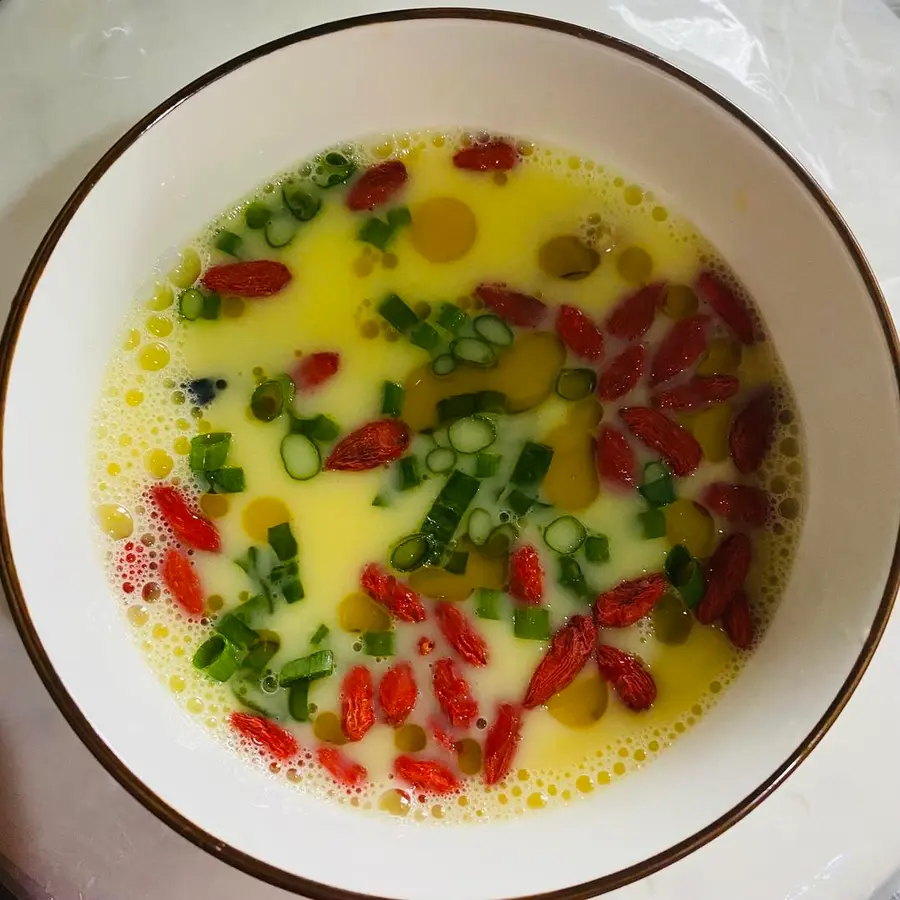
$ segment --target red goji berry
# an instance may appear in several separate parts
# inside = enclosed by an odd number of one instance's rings
[[[200,580],[189,558],[174,548],[169,548],[164,557],[162,567],[162,580],[179,606],[190,615],[195,616],[203,615],[204,607],[204,596]]]
[[[454,662],[447,657],[437,661],[433,667],[433,689],[440,706],[447,718],[454,727],[467,728],[478,715],[478,705],[472,694],[468,683],[456,670]]]
[[[398,160],[391,160],[373,166],[364,171],[349,189],[346,199],[346,206],[354,211],[372,210],[394,198],[406,183],[408,175],[404,162]]]
[[[657,282],[641,288],[623,299],[612,313],[607,320],[606,327],[610,334],[623,340],[632,341],[643,335],[651,326],[666,286],[665,282]]]
[[[523,703],[525,709],[532,709],[543,704],[573,681],[582,669],[595,649],[597,633],[593,620],[589,616],[575,615],[554,635],[549,648],[532,675]]]
[[[491,139],[472,144],[456,152],[453,157],[453,163],[456,168],[473,171],[508,171],[515,167],[518,161],[518,152],[511,142],[500,139]]]
[[[358,741],[362,739],[375,722],[374,700],[374,690],[372,676],[367,667],[359,665],[350,669],[344,676],[341,687],[341,725],[344,735],[351,741]]]
[[[707,332],[708,317],[701,314],[692,316],[675,322],[659,344],[653,359],[650,376],[650,384],[654,385],[664,382],[687,369],[700,358],[707,346]]]
[[[439,627],[446,640],[462,659],[472,665],[482,667],[488,664],[488,647],[486,642],[459,608],[449,603],[440,603],[434,608]]]
[[[405,755],[395,758],[393,771],[398,778],[417,790],[430,794],[445,794],[457,791],[461,785],[460,779],[444,764],[436,760],[418,759]]]
[[[595,461],[598,473],[602,481],[632,488],[636,483],[636,476],[635,469],[636,465],[634,453],[625,435],[611,426],[603,426],[598,435],[595,446]]]
[[[432,639],[424,636],[419,638],[417,645],[419,656],[426,656],[433,652],[435,648],[435,641]]]
[[[485,783],[490,786],[503,780],[510,770],[514,756],[521,738],[522,720],[521,710],[513,704],[505,703],[498,707],[496,718],[488,730],[483,750],[483,770]]]
[[[664,457],[675,475],[684,476],[691,474],[700,464],[702,457],[702,449],[692,434],[668,418],[660,411],[646,407],[631,407],[622,409],[618,412],[633,434],[643,443]]]
[[[435,742],[440,746],[451,753],[456,754],[456,740],[450,735],[436,716],[431,716],[428,721],[428,726]]]
[[[619,399],[634,389],[643,375],[645,360],[645,349],[643,345],[639,344],[627,348],[610,362],[604,371],[599,374],[596,391],[599,400],[610,401]]]
[[[687,411],[704,408],[721,402],[736,394],[740,387],[739,379],[728,375],[716,375],[714,376],[695,376],[686,383],[655,394],[652,399],[653,405],[659,408],[680,411]]]
[[[752,344],[755,339],[755,328],[753,319],[748,309],[730,288],[709,272],[703,272],[699,277],[697,283],[697,293],[708,302],[714,311],[733,332],[741,342],[746,345]]]
[[[611,589],[597,596],[594,606],[594,616],[597,626],[601,628],[623,628],[632,625],[650,613],[655,605],[666,591],[666,580],[661,574],[652,574],[634,579],[623,581]]]
[[[379,702],[385,722],[394,727],[398,727],[404,723],[414,708],[418,697],[418,689],[412,667],[408,662],[402,661],[390,667],[382,676],[379,687]]]
[[[758,470],[770,447],[774,436],[775,418],[774,396],[770,388],[766,387],[756,394],[737,415],[732,423],[729,435],[729,446],[731,457],[736,468],[743,474],[749,474]]]
[[[409,427],[401,420],[390,418],[368,423],[342,438],[333,449],[325,464],[325,469],[332,471],[365,471],[380,467],[394,461],[404,454],[408,448],[410,440]]]
[[[507,289],[505,286],[497,284],[483,284],[476,287],[475,296],[500,317],[511,323],[520,327],[535,328],[540,324],[547,310],[546,304],[534,297]]]
[[[706,592],[696,611],[697,619],[703,624],[709,625],[721,617],[744,583],[752,560],[752,543],[746,534],[738,532],[730,534],[721,541],[709,561],[707,569],[707,583]]]
[[[358,787],[367,781],[368,774],[367,769],[362,765],[348,758],[336,748],[320,746],[316,751],[316,757],[319,763],[326,769],[336,782],[349,788]]]
[[[706,486],[700,497],[700,503],[726,520],[757,527],[765,524],[769,514],[769,495],[763,490],[754,486],[714,482]]]
[[[574,306],[562,305],[558,311],[556,321],[556,333],[566,346],[576,355],[591,360],[597,360],[602,356],[604,343],[602,333],[593,321],[582,311]]]
[[[510,554],[509,565],[509,593],[518,600],[529,605],[540,605],[543,595],[543,571],[537,551],[532,545],[526,544],[518,547]]]
[[[261,716],[235,712],[230,715],[229,720],[232,727],[240,734],[256,745],[265,749],[273,756],[280,760],[287,760],[295,756],[299,751],[298,743],[292,734],[273,722]]]
[[[219,265],[209,268],[202,277],[201,282],[210,291],[249,299],[266,297],[280,292],[292,279],[291,272],[285,264],[270,260],[253,260]]]
[[[722,617],[722,626],[734,646],[740,649],[748,649],[753,641],[755,627],[751,610],[746,593],[741,589],[731,601]]]
[[[211,521],[191,509],[185,496],[174,487],[168,484],[157,484],[152,487],[150,491],[153,500],[160,511],[166,523],[172,530],[179,541],[195,549],[218,553],[220,549],[220,537],[217,529]]]
[[[600,673],[612,686],[618,697],[633,711],[642,711],[648,709],[656,699],[657,688],[654,680],[638,657],[610,646],[601,644],[597,647],[596,657]]]
[[[335,352],[318,352],[302,357],[291,369],[290,376],[298,392],[308,392],[314,390],[328,381],[338,372],[340,365],[340,355]]]
[[[424,621],[426,617],[426,611],[418,594],[395,577],[385,571],[375,563],[370,563],[364,569],[361,576],[361,585],[364,591],[377,603],[383,607],[396,619],[407,622],[416,623]]]

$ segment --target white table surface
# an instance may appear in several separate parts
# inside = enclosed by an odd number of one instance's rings
[[[110,143],[147,110],[208,68],[269,39],[322,21],[406,4],[358,0],[0,0],[0,308],[5,312],[30,255],[64,199]],[[796,153],[835,198],[871,259],[895,311],[900,307],[900,81],[893,62],[900,60],[900,24],[875,0],[681,0],[702,11],[702,22],[680,18],[675,0],[523,0],[480,4],[556,16],[634,39],[708,81],[752,114]],[[24,896],[62,900],[173,900],[214,897],[218,900],[285,900],[290,895],[254,880],[207,855],[166,828],[113,781],[75,737],[41,685],[19,641],[4,603],[0,605],[0,872],[13,873]],[[651,878],[610,895],[615,900],[864,900],[900,863],[900,702],[900,617],[895,616],[861,686],[822,744],[775,795],[717,841]],[[784,36],[803,33],[802,47]],[[736,28],[735,10],[749,30]]]

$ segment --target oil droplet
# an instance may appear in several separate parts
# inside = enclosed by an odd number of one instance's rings
[[[134,627],[141,627],[147,623],[149,616],[147,612],[142,606],[129,606],[126,614],[129,621]]]
[[[625,764],[621,762],[617,762],[613,767],[613,772],[618,776],[624,775],[626,770]]]
[[[608,771],[602,770],[597,773],[596,778],[596,783],[599,785],[607,785],[611,783],[611,777]]]
[[[585,774],[578,777],[575,784],[577,790],[582,793],[591,793],[595,788],[594,783],[590,776]]]
[[[394,816],[404,817],[408,814],[410,807],[410,800],[408,795],[404,791],[397,789],[391,789],[381,795],[378,805],[380,809]]]
[[[342,731],[339,718],[334,712],[323,712],[316,716],[313,729],[316,737],[325,742],[340,745],[345,744],[347,740]]]
[[[651,214],[652,217],[655,221],[662,222],[668,219],[668,212],[663,206],[657,206],[652,209]]]
[[[639,247],[628,247],[617,257],[616,266],[619,275],[626,281],[633,284],[640,284],[648,281],[653,266],[651,257],[647,251]]]
[[[116,504],[102,504],[97,511],[97,516],[101,529],[114,540],[121,540],[130,536],[133,531],[133,520],[130,514],[123,506]]]
[[[174,462],[171,456],[162,449],[154,449],[145,454],[144,460],[145,468],[154,478],[161,479],[165,478],[172,470]]]
[[[224,605],[224,600],[220,595],[214,594],[208,597],[206,601],[206,606],[210,611],[215,612],[221,610]]]
[[[238,318],[242,316],[245,310],[245,303],[241,298],[233,296],[225,296],[222,302],[222,315],[226,318]]]
[[[644,191],[640,186],[631,184],[625,187],[623,194],[626,204],[633,206],[638,206],[644,201]]]
[[[169,680],[169,687],[172,692],[177,694],[183,692],[186,686],[184,678],[179,675],[172,675]]]
[[[204,708],[204,703],[200,698],[194,697],[188,700],[186,704],[187,710],[193,714],[200,714]]]
[[[148,371],[156,371],[160,370],[166,366],[170,359],[169,351],[165,344],[158,342],[153,342],[143,347],[139,356],[139,363],[142,368]]]
[[[107,474],[114,477],[121,473],[121,466],[115,462],[110,462],[107,467]]]
[[[467,775],[476,775],[481,771],[482,763],[482,753],[481,746],[477,740],[467,738],[460,741],[456,746],[458,764],[460,771]]]
[[[432,817],[436,819],[443,819],[445,814],[444,809],[441,805],[436,805],[432,807],[430,812]]]
[[[189,439],[183,436],[179,436],[173,443],[173,450],[180,455],[187,455],[190,451],[190,443]]]
[[[639,748],[634,751],[633,758],[639,762],[643,762],[646,758],[646,754],[645,749]]]
[[[302,779],[297,769],[293,768],[289,768],[286,772],[287,779],[293,783],[300,783]]]
[[[548,801],[546,795],[541,792],[534,792],[528,796],[526,802],[528,807],[532,809],[540,809],[545,807]]]
[[[164,337],[168,335],[172,332],[173,327],[171,319],[162,315],[151,315],[146,321],[146,329],[152,334],[158,337]]]
[[[143,400],[143,392],[138,389],[129,389],[125,395],[125,400],[126,404],[132,407],[139,406]]]
[[[255,500],[248,504],[242,515],[242,522],[245,532],[254,540],[264,543],[268,542],[268,532],[271,527],[290,521],[290,513],[284,502],[277,498],[271,497],[263,497]]]
[[[169,633],[167,626],[161,624],[157,624],[153,627],[152,634],[153,638],[159,640],[165,639]]]
[[[407,724],[397,729],[394,734],[394,740],[395,746],[400,752],[407,753],[412,753],[420,751],[426,746],[427,741],[427,737],[424,731],[420,726],[413,724]]]
[[[201,267],[200,259],[196,251],[192,248],[186,248],[181,254],[178,263],[168,272],[167,278],[178,288],[188,288],[195,282],[200,273]]]
[[[127,351],[136,348],[140,342],[140,334],[138,330],[134,329],[130,329],[123,343],[123,349]]]
[[[230,502],[227,495],[219,494],[210,494],[208,493],[201,496],[199,503],[202,511],[210,518],[221,518],[225,516],[229,509]]]

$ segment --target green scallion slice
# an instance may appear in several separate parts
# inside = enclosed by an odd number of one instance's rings
[[[388,294],[381,302],[376,311],[394,328],[399,332],[404,333],[418,324],[419,320],[415,312],[396,294]]]
[[[571,515],[557,517],[544,531],[544,540],[549,548],[560,554],[574,554],[584,544],[587,537],[586,530],[581,522]]]
[[[452,470],[456,464],[457,458],[456,451],[449,447],[436,447],[429,451],[426,457],[426,465],[429,470],[436,474],[444,474]]]
[[[479,489],[479,480],[457,469],[453,471],[423,521],[420,531],[433,539],[435,552],[440,553],[453,536],[464,514]]]
[[[458,453],[467,454],[473,454],[481,452],[495,442],[497,434],[495,426],[492,420],[485,416],[479,415],[474,415],[453,420],[448,429],[448,437],[450,444]]]
[[[319,442],[330,443],[336,438],[340,431],[338,424],[328,416],[320,414],[307,418],[292,415],[290,429],[292,433],[300,434]]]
[[[660,538],[666,536],[666,522],[664,513],[659,508],[652,508],[638,514],[638,519],[641,526],[643,537],[648,540]]]
[[[494,528],[484,546],[484,551],[487,556],[494,557],[501,557],[509,554],[511,548],[518,536],[518,532],[515,526],[510,523],[504,523]]]
[[[549,609],[545,607],[521,606],[515,609],[513,615],[513,630],[516,637],[521,639],[542,641],[550,639],[550,630]]]
[[[564,588],[568,589],[580,598],[585,598],[590,594],[581,568],[577,561],[571,556],[559,556],[558,561],[558,583]]]
[[[203,307],[201,313],[202,318],[208,320],[215,320],[219,318],[222,304],[221,297],[218,293],[213,292],[208,294],[204,295]]]
[[[396,229],[407,226],[411,224],[412,218],[408,207],[404,206],[400,206],[392,209],[387,212],[386,218],[389,225]]]
[[[198,289],[190,288],[181,293],[179,300],[179,313],[182,318],[189,321],[195,321],[201,317],[203,313],[204,301],[204,295]]]
[[[431,538],[425,534],[412,534],[401,540],[393,550],[391,556],[391,566],[400,572],[409,572],[421,567],[430,557],[433,545]]]
[[[232,614],[238,617],[243,621],[248,624],[254,620],[260,615],[268,611],[268,604],[266,598],[261,594],[257,594],[241,604],[232,611]],[[240,559],[235,562],[254,579],[258,578],[255,568],[249,567],[248,560]],[[250,550],[254,551],[258,548],[251,547]]]
[[[331,151],[318,157],[310,177],[314,184],[325,189],[331,188],[345,183],[353,176],[357,167],[355,162],[343,154],[335,151]]]
[[[403,386],[394,382],[385,381],[383,385],[381,410],[382,414],[392,417],[397,418],[401,416],[403,407],[405,391]]]
[[[494,620],[499,620],[501,617],[500,604],[500,592],[494,589],[480,588],[476,592],[476,601],[475,614],[480,618]]]
[[[305,722],[309,721],[310,716],[309,705],[309,698],[310,680],[299,680],[294,682],[290,686],[288,696],[288,710],[291,717],[296,721]]]
[[[514,337],[513,332],[503,320],[496,316],[488,314],[479,316],[474,320],[473,326],[476,333],[488,343],[501,347],[508,347],[513,343]]]
[[[485,341],[477,338],[460,338],[452,343],[450,349],[451,353],[457,360],[481,367],[487,367],[493,365],[495,361],[495,354],[491,345]]]
[[[249,651],[259,643],[259,634],[247,625],[239,618],[233,614],[229,613],[221,617],[215,624],[215,631],[240,650]]]
[[[322,642],[327,637],[330,632],[328,626],[323,623],[319,625],[319,626],[310,639],[310,645],[316,646]]]
[[[403,491],[409,490],[418,486],[422,482],[422,478],[419,468],[418,458],[414,455],[408,455],[400,459],[397,463],[396,469],[397,473],[397,486],[398,490]]]
[[[293,558],[288,558],[286,561],[272,567],[268,577],[271,582],[274,586],[280,586],[291,579],[297,577],[299,572],[299,564],[295,555]]]
[[[280,585],[282,595],[286,603],[292,604],[304,598],[305,592],[302,583],[299,578],[295,577],[286,581]]]
[[[281,686],[288,686],[297,681],[304,680],[310,681],[329,676],[333,673],[335,666],[332,650],[326,649],[317,651],[309,655],[292,660],[283,666],[279,675],[279,682]]]
[[[317,475],[321,468],[321,458],[317,444],[304,434],[290,433],[283,438],[281,444],[281,456],[285,470],[292,479],[301,481],[308,480]]]
[[[668,580],[676,589],[684,601],[685,605],[692,609],[696,607],[706,594],[706,583],[702,567],[698,561],[694,559],[684,545],[678,544],[667,555],[665,563],[665,570]]]
[[[467,531],[470,541],[477,546],[481,546],[485,544],[489,537],[493,527],[493,521],[492,517],[488,511],[482,508],[474,508],[469,515],[467,525]]]
[[[476,468],[475,475],[479,478],[489,478],[495,475],[499,470],[502,458],[499,454],[487,453],[479,453],[476,458]]]
[[[534,506],[536,502],[536,498],[527,494],[519,489],[514,487],[508,493],[505,501],[509,509],[518,517],[525,517]]]
[[[492,390],[479,391],[475,396],[475,406],[476,412],[487,413],[506,413],[508,409],[508,400],[507,395],[501,392]]]
[[[438,401],[437,407],[438,420],[442,423],[449,422],[455,419],[473,415],[476,411],[476,393],[466,393],[451,396]]]
[[[603,535],[589,535],[584,542],[584,550],[586,559],[590,562],[597,564],[606,562],[610,559],[609,542],[608,536]]]
[[[223,229],[217,235],[215,241],[216,248],[229,255],[236,256],[239,249],[242,243],[242,238],[233,232]]]
[[[645,465],[641,484],[638,490],[652,506],[661,507],[672,503],[676,498],[674,483],[669,468],[660,461],[651,461]]]
[[[259,641],[245,657],[242,663],[242,667],[260,671],[264,669],[280,648],[280,638],[273,631],[257,632]]]
[[[367,243],[375,247],[380,251],[385,252],[389,243],[395,232],[394,227],[378,218],[373,216],[364,221],[357,232],[357,240]]]
[[[444,567],[445,571],[455,575],[464,575],[467,568],[469,553],[464,551],[453,551]]]
[[[285,387],[282,381],[277,379],[273,379],[264,382],[256,387],[251,397],[250,406],[253,416],[260,421],[265,422],[272,421],[281,415],[286,404]]]
[[[442,376],[448,375],[454,371],[456,367],[456,360],[448,352],[435,357],[432,363],[432,370],[435,375]]]
[[[230,686],[236,699],[245,707],[272,719],[278,719],[279,717],[275,710],[271,691],[265,690],[263,686],[264,678],[260,678],[260,672],[248,669],[245,665],[231,680]]]
[[[256,230],[264,228],[272,216],[272,210],[262,202],[258,201],[253,201],[244,209],[244,218],[246,223],[249,228]]]
[[[277,249],[282,248],[290,244],[297,232],[299,227],[297,220],[291,214],[283,214],[272,217],[267,223],[264,230],[265,242],[271,247]]]
[[[433,351],[441,344],[441,338],[437,331],[428,322],[422,321],[412,327],[408,334],[410,342],[429,352]]]
[[[304,222],[313,219],[318,213],[322,204],[321,199],[294,182],[288,180],[282,187],[282,195],[285,206],[296,219]]]
[[[513,470],[510,480],[517,485],[527,487],[536,487],[540,485],[546,475],[551,463],[554,452],[552,448],[546,445],[530,441],[525,443]]]
[[[189,458],[189,465],[192,472],[203,473],[209,470],[220,469],[225,465],[232,437],[231,433],[223,432],[211,432],[194,436],[191,440],[191,446]]]
[[[281,562],[285,562],[296,557],[298,552],[298,546],[289,522],[284,522],[268,528],[268,542],[277,557]]]
[[[193,665],[215,681],[223,682],[228,681],[237,670],[240,663],[236,648],[220,634],[214,634],[199,646],[192,659]]]
[[[443,303],[436,318],[437,324],[442,328],[450,333],[454,334],[461,330],[468,321],[468,317],[466,313],[456,305],[448,303]]]
[[[579,401],[592,395],[596,386],[596,373],[593,369],[583,368],[563,368],[558,374],[555,389],[558,396],[567,401]]]
[[[692,557],[690,553],[683,544],[678,544],[670,550],[666,557],[664,568],[667,578],[672,585],[676,586],[682,573],[691,561]]]
[[[245,486],[245,474],[243,468],[232,466],[209,470],[204,473],[209,485],[210,493],[227,494],[244,492]]]
[[[362,638],[363,646],[363,650],[366,655],[377,657],[392,657],[395,653],[395,637],[393,631],[386,631],[382,632],[368,632],[363,634]]]

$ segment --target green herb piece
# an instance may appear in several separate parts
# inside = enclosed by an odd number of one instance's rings
[[[430,353],[436,349],[441,343],[441,338],[437,331],[427,322],[421,321],[410,330],[408,335],[410,342]]]
[[[638,490],[652,506],[661,507],[672,503],[676,498],[674,483],[669,468],[660,461],[651,461],[645,465],[641,484]]]
[[[421,474],[419,468],[418,458],[414,455],[408,455],[400,459],[397,463],[397,488],[401,491],[405,491],[417,487],[422,481]]]
[[[201,315],[203,319],[210,320],[215,320],[219,318],[222,304],[221,297],[218,293],[213,292],[205,295]]]
[[[231,433],[221,432],[211,432],[194,436],[191,440],[191,447],[189,457],[189,465],[192,472],[201,473],[222,468],[226,462],[232,437]]]
[[[288,686],[297,681],[304,680],[310,681],[329,676],[333,673],[335,666],[332,650],[326,649],[317,651],[309,655],[292,660],[283,666],[279,675],[279,683],[283,686]]]
[[[230,680],[230,686],[235,697],[242,705],[271,719],[278,719],[279,716],[273,707],[272,690],[267,690],[262,686],[273,679],[264,676],[260,678],[261,673],[244,667]],[[278,690],[276,681],[274,690]]]
[[[514,484],[525,487],[538,487],[546,475],[551,463],[554,451],[550,446],[529,441],[524,445],[513,470],[510,480]]]
[[[327,637],[331,630],[325,624],[321,624],[314,633],[310,640],[310,645],[316,646],[322,642]]]
[[[394,234],[394,228],[389,224],[374,216],[365,220],[358,230],[357,235],[358,240],[369,244],[375,247],[382,252],[386,251],[387,246]]]
[[[382,632],[368,632],[362,635],[363,650],[366,655],[377,657],[389,657],[395,655],[395,640],[393,631],[386,631]]]
[[[224,494],[239,493],[245,491],[245,474],[242,467],[224,467],[204,472],[209,485],[209,490],[213,493]]]
[[[478,490],[479,484],[477,479],[457,469],[450,476],[424,519],[420,531],[432,537],[434,544],[434,551],[438,554],[442,553],[444,548],[451,540],[463,516]]]
[[[507,395],[501,392],[493,390],[484,390],[475,394],[475,404],[476,412],[483,413],[495,413],[499,414],[506,413],[508,409],[508,400]]]
[[[476,333],[483,339],[496,346],[507,347],[512,345],[514,338],[513,332],[505,322],[497,316],[486,314],[478,317],[474,320],[473,327]]]
[[[326,415],[320,414],[307,418],[302,417],[291,414],[290,433],[299,434],[323,443],[330,443],[336,438],[340,431],[340,427],[333,419]]]
[[[699,562],[692,557],[690,553],[684,545],[678,544],[666,555],[665,570],[668,579],[682,597],[686,606],[692,609],[696,607],[706,594],[706,583],[702,568]]]
[[[597,564],[606,562],[610,559],[609,542],[608,536],[603,535],[589,535],[584,542],[584,550],[586,559],[590,562]]]
[[[310,680],[299,680],[294,682],[290,685],[288,697],[288,710],[291,717],[296,721],[305,722],[309,721],[310,716],[308,696],[309,697]]]
[[[179,297],[179,313],[182,318],[189,321],[195,321],[201,317],[203,313],[204,303],[205,298],[202,292],[194,288],[189,288],[181,293]]]
[[[432,552],[432,542],[429,536],[422,534],[414,534],[402,539],[394,549],[391,555],[391,566],[401,572],[413,571],[426,563]]]
[[[234,609],[231,614],[241,619],[245,624],[249,624],[259,615],[269,611],[267,599],[263,594],[257,594],[252,597]],[[237,564],[255,580],[258,580],[258,575],[255,569],[247,569],[248,560],[236,560]],[[250,550],[257,550],[251,547]]]
[[[317,157],[310,179],[313,183],[322,188],[327,189],[345,183],[353,176],[357,167],[355,162],[343,154],[336,151],[332,151]]]
[[[302,481],[308,480],[317,475],[321,468],[321,457],[318,447],[312,439],[303,434],[295,433],[290,433],[282,439],[280,450],[284,468],[287,473],[292,479]]]
[[[236,648],[220,634],[215,634],[206,640],[197,650],[192,659],[194,667],[202,671],[209,677],[216,681],[225,682],[237,671],[240,661]]]
[[[437,447],[430,450],[426,457],[426,465],[429,470],[436,474],[444,474],[452,470],[456,464],[457,460],[457,454],[452,448],[446,447]]]
[[[492,420],[486,416],[480,415],[473,415],[455,419],[448,428],[448,439],[453,449],[462,454],[473,454],[481,452],[495,442],[497,435],[496,428]]]
[[[476,458],[475,476],[479,478],[488,478],[494,476],[499,470],[502,457],[498,454],[490,453],[479,453]]]
[[[439,422],[444,423],[460,418],[473,415],[476,410],[476,393],[467,393],[450,396],[439,400],[436,407]]]
[[[243,667],[257,671],[263,670],[280,648],[280,640],[275,632],[258,632],[259,641],[245,657],[242,663]]]
[[[399,332],[404,333],[418,324],[419,320],[415,312],[396,294],[388,294],[378,306],[377,311],[389,324]]]
[[[457,360],[481,367],[492,366],[496,358],[494,350],[491,344],[478,338],[464,337],[453,342],[450,347],[450,352]]]
[[[229,613],[221,617],[215,624],[215,631],[221,635],[233,645],[241,650],[249,651],[259,643],[259,634],[247,625],[239,618],[233,614]]]
[[[444,353],[435,357],[432,362],[432,370],[435,375],[442,376],[448,375],[454,371],[456,367],[456,360],[448,353]]]
[[[467,568],[469,553],[464,551],[453,551],[444,567],[445,571],[455,575],[463,575]]]
[[[374,507],[385,508],[390,507],[390,500],[385,496],[379,493],[373,500],[371,505]]]
[[[269,574],[269,579],[273,585],[279,587],[288,581],[298,576],[299,570],[299,563],[295,556],[273,567]]]
[[[301,600],[306,596],[300,579],[295,577],[283,583],[280,587],[283,596],[286,603],[292,604]]]
[[[518,530],[510,523],[504,523],[494,528],[484,546],[484,550],[485,554],[491,557],[499,557],[508,555],[513,544],[518,536]]]
[[[318,214],[322,204],[321,198],[315,196],[295,182],[289,181],[282,186],[282,195],[284,203],[291,214],[297,219],[304,222],[312,219]]]
[[[397,418],[401,416],[404,402],[405,390],[403,386],[397,383],[385,381],[383,385],[381,410],[382,414]]]
[[[529,640],[548,640],[550,636],[549,609],[545,607],[519,606],[513,612],[513,628],[514,634],[517,638]]]
[[[264,236],[268,246],[278,249],[288,246],[292,241],[298,231],[299,225],[295,217],[291,214],[282,213],[273,217],[266,225],[264,231]]]
[[[475,614],[480,618],[494,620],[499,620],[501,617],[500,606],[500,592],[494,589],[480,588],[476,592],[476,603]]]
[[[298,550],[298,546],[289,522],[284,522],[268,528],[268,542],[278,558],[282,562],[292,559],[297,556]]]
[[[289,401],[286,397],[285,385],[281,380],[273,379],[261,383],[255,389],[251,397],[250,408],[254,417],[260,421],[265,422],[272,421],[281,415],[285,406]]]
[[[216,248],[229,255],[236,256],[242,243],[242,238],[233,232],[223,229],[217,235],[215,241]]]
[[[558,374],[555,389],[558,396],[567,401],[579,401],[592,395],[596,386],[596,373],[593,369],[583,368],[563,368]]]
[[[410,210],[405,206],[399,206],[388,211],[386,216],[388,224],[395,230],[409,225],[412,220]]]
[[[557,518],[544,530],[544,540],[549,548],[560,554],[573,554],[586,542],[586,530],[581,522],[574,517],[568,515]]]
[[[665,516],[661,510],[656,508],[651,508],[639,514],[638,517],[642,530],[643,537],[648,540],[660,538],[666,536],[666,523]]]
[[[255,230],[263,229],[269,221],[272,215],[272,210],[262,202],[258,201],[253,201],[244,209],[244,218],[248,227]]]
[[[436,318],[436,322],[440,327],[449,332],[455,334],[463,328],[468,320],[468,315],[456,305],[448,303],[443,303]]]
[[[512,488],[507,495],[505,502],[511,511],[518,517],[524,517],[532,509],[536,502],[536,498],[530,496],[517,488]]]
[[[577,561],[571,556],[559,556],[558,561],[558,582],[562,587],[572,591],[576,596],[584,598],[590,594],[581,568]]]

